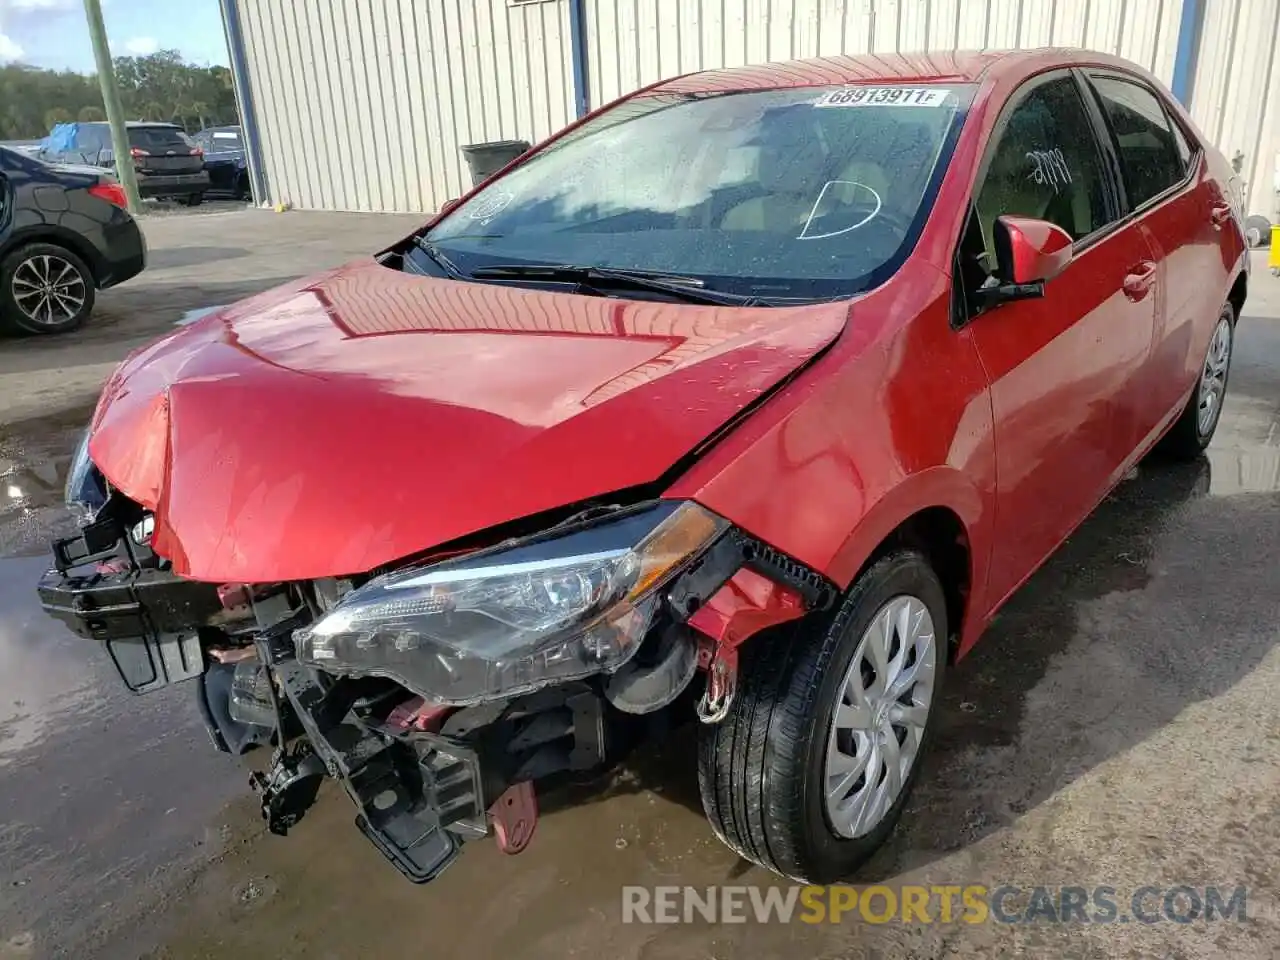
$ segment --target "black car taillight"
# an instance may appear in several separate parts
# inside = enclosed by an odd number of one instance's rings
[[[93,185],[88,188],[89,194],[109,202],[121,208],[128,208],[127,197],[123,187],[119,183],[107,181]]]

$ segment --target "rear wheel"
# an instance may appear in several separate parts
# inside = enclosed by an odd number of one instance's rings
[[[918,774],[920,758],[932,737],[936,698],[946,668],[946,606],[941,583],[922,554],[903,549],[878,560],[855,582],[834,618],[815,624],[804,620],[749,640],[743,649],[737,696],[725,720],[700,730],[699,777],[703,806],[718,837],[742,856],[788,877],[828,883],[852,874],[885,840],[901,815]]]
[[[189,206],[194,207],[200,205],[204,199],[204,193],[194,193],[186,196],[184,203]]]
[[[0,261],[0,322],[11,331],[37,334],[66,332],[81,326],[93,310],[96,288],[95,281],[87,265],[73,252],[54,244],[36,243],[18,249]]]
[[[1229,303],[1222,308],[1208,347],[1197,386],[1180,416],[1160,444],[1160,451],[1177,459],[1192,460],[1199,456],[1210,443],[1218,425],[1227,387],[1234,340],[1235,311]]]

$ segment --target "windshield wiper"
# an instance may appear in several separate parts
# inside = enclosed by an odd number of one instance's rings
[[[766,302],[757,297],[730,293],[706,288],[704,281],[697,278],[649,272],[600,267],[559,264],[497,264],[478,268],[473,271],[472,279],[541,278],[556,281],[572,282],[588,288],[599,288],[601,281],[665,293],[686,302],[719,305],[748,306],[768,306]]]
[[[417,247],[446,272],[453,280],[465,280],[469,279],[437,245],[421,236],[415,234],[411,239]]]

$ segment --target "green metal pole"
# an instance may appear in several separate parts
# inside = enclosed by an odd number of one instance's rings
[[[126,131],[125,120],[119,94],[99,0],[83,0],[90,36],[93,47],[105,110],[110,127],[115,165],[115,173],[125,192],[130,212],[136,214],[140,212],[140,202],[134,166]]]

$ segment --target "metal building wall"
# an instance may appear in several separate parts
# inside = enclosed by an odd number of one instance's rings
[[[586,0],[591,105],[596,107],[638,87],[675,74],[706,68],[845,53],[1055,46],[1085,47],[1119,54],[1146,66],[1168,83],[1172,77],[1183,0]]]
[[[1238,156],[1249,194],[1249,212],[1269,216],[1273,222],[1280,222],[1280,207],[1276,196],[1277,154],[1280,150],[1280,71],[1274,62],[1280,54],[1280,0],[1204,0],[1205,12],[1192,88],[1192,115],[1204,132],[1230,160]]]
[[[270,200],[309,209],[391,212],[432,211],[464,190],[470,179],[459,148],[463,144],[505,139],[543,139],[574,116],[567,4],[557,0],[511,3],[507,0],[238,0],[236,7],[244,39],[248,79],[262,143],[263,166]]]

